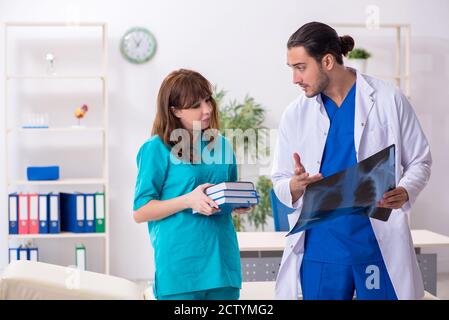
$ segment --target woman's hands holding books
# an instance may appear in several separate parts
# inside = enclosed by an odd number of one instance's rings
[[[186,195],[187,204],[192,210],[202,214],[208,216],[220,211],[218,205],[210,198],[205,194],[205,189],[214,185],[207,183],[200,185],[191,192]]]

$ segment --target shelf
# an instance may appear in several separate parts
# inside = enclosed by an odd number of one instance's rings
[[[84,132],[105,132],[105,129],[101,127],[92,128],[84,127],[77,128],[73,127],[64,127],[54,128],[51,127],[47,128],[11,128],[7,129],[7,133],[9,134],[14,133],[30,133],[34,134],[39,133],[54,133],[77,132],[75,133]]]
[[[62,180],[48,181],[34,181],[22,180],[8,181],[8,186],[15,185],[97,185],[106,184],[106,180],[104,179],[60,179]]]
[[[18,22],[7,22],[6,21],[5,26],[10,27],[33,27],[31,26],[40,27],[50,27],[54,26],[67,27],[102,27],[106,26],[106,23],[102,22],[76,22],[78,23],[72,22],[22,22],[16,21]]]
[[[411,77],[408,75],[395,75],[397,76],[391,75],[374,74],[371,76],[384,79],[396,79],[394,80],[407,79]]]
[[[402,90],[407,97],[411,97],[411,66],[410,62],[411,52],[411,24],[393,23],[381,23],[372,25],[369,23],[353,23],[335,22],[330,24],[333,28],[363,28],[372,31],[380,29],[391,29],[394,31],[395,45],[395,49],[394,53],[395,57],[395,63],[393,75],[382,76],[378,77],[382,79],[393,79],[398,87]]]
[[[105,233],[76,233],[66,232],[62,232],[58,234],[23,234],[9,235],[9,239],[50,239],[59,238],[57,239],[66,238],[103,238],[107,237]]]
[[[31,190],[35,192],[42,187],[56,191],[64,190],[63,186],[68,186],[68,189],[84,189],[101,188],[104,193],[104,207],[109,209],[109,151],[107,147],[109,138],[109,131],[107,123],[109,110],[108,101],[108,26],[106,22],[93,21],[89,22],[65,21],[11,21],[4,24],[5,71],[3,76],[5,91],[5,104],[2,119],[4,119],[5,153],[6,159],[4,167],[7,176],[4,180],[5,190],[24,191]],[[64,139],[68,135],[81,133],[102,139],[103,167],[103,172],[93,177],[79,177],[74,173],[66,178],[50,181],[28,181],[25,175],[12,175],[9,179],[10,170],[8,153],[13,150],[20,151],[16,146],[11,147],[10,143],[17,139],[28,139],[32,133],[38,141],[52,138],[59,134]],[[57,124],[48,128],[23,128],[21,122],[9,123],[8,118],[10,108],[15,112],[20,114],[22,106],[10,105],[13,100],[8,98],[10,89],[18,89],[18,93],[23,94],[28,92],[21,92],[20,84],[52,84],[57,82],[62,86],[69,86],[73,83],[91,83],[102,87],[97,96],[102,99],[102,113],[104,121],[91,125],[95,127],[71,127],[79,122],[70,122]],[[53,74],[43,69],[37,69],[21,70],[9,68],[9,58],[15,56],[16,52],[8,50],[8,46],[23,38],[17,38],[17,32],[28,32],[27,27],[38,35],[54,30],[59,31],[82,35],[89,33],[96,36],[98,43],[98,49],[101,45],[101,62],[94,66],[85,65],[82,69],[79,64],[74,64],[72,69],[63,69]],[[109,210],[105,210],[106,233],[78,233],[64,232],[57,234],[32,234],[8,235],[8,232],[0,232],[0,270],[2,266],[8,252],[8,242],[14,240],[48,239],[48,244],[61,239],[103,239],[104,243],[103,257],[104,261],[104,274],[110,274],[110,261]],[[48,37],[41,37],[48,44],[52,40],[56,46],[59,38],[64,39],[61,35],[56,39],[51,32]],[[46,92],[39,92],[48,95],[48,99],[52,100],[52,91],[46,88]],[[82,145],[89,146],[89,139],[82,139]],[[59,252],[54,252],[50,255],[56,258]],[[57,107],[57,100],[49,104]],[[2,219],[6,220],[9,216],[5,214]],[[86,96],[86,93],[80,92],[81,96]],[[86,37],[86,41],[90,41],[91,37]],[[7,221],[0,224],[7,225]],[[29,160],[33,160],[31,154]],[[47,242],[41,245],[46,246]]]
[[[44,79],[61,79],[88,80],[92,79],[97,80],[103,80],[107,77],[104,75],[7,75],[6,78],[7,80],[20,79],[37,79],[35,80]]]
[[[330,23],[329,25],[333,27],[338,27],[357,28],[370,28],[371,26],[370,24],[364,23]],[[380,23],[375,27],[384,28],[393,28],[410,27],[410,24],[405,24],[385,23]]]

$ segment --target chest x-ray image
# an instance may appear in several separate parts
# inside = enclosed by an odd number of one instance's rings
[[[296,233],[304,230],[309,229],[315,225],[346,214],[363,214],[376,219],[387,221],[393,209],[381,208],[376,207],[376,203],[382,198],[384,193],[395,188],[395,145],[393,144],[353,166],[345,170],[311,184],[307,187],[304,196],[302,210],[298,220],[295,225],[289,233],[290,234]]]

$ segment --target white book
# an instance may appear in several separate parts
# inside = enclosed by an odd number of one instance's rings
[[[257,195],[256,191],[249,191],[229,190],[222,190],[209,195],[210,198],[214,200],[223,197],[257,197]]]
[[[254,197],[249,197],[245,198],[241,197],[242,198],[236,197],[222,197],[222,198],[215,200],[214,200],[219,206],[223,204],[245,204],[250,205],[259,203],[258,202],[258,198]]]
[[[206,195],[210,195],[216,192],[224,190],[255,190],[254,185],[252,182],[246,182],[241,181],[237,182],[225,182],[217,184],[206,189]]]

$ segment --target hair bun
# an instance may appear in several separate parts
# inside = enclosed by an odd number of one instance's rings
[[[353,50],[354,46],[354,40],[351,36],[347,35],[343,35],[345,36],[340,36],[341,49],[342,55],[346,56],[348,53],[349,52]]]

